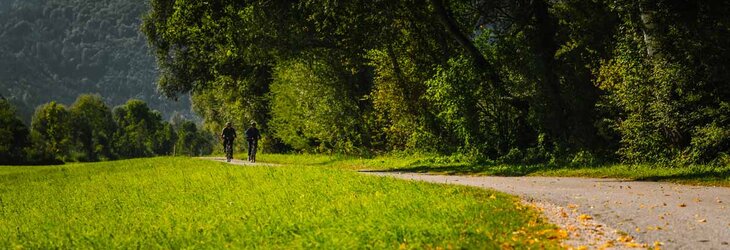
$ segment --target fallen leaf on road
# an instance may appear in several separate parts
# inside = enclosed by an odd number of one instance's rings
[[[701,219],[697,221],[700,223],[704,223],[708,221],[705,219]]]
[[[593,217],[587,214],[582,214],[577,218],[582,221],[591,220],[592,218]]]
[[[662,248],[659,246],[663,245],[663,243],[658,241],[655,241],[653,244],[653,249],[655,250],[659,250]]]
[[[633,241],[633,239],[630,235],[623,235],[625,236],[620,236],[617,240],[617,241],[627,243],[625,242],[629,242]]]
[[[607,241],[607,242],[600,246],[599,249],[601,249],[610,248],[615,246],[615,243],[612,241]]]
[[[681,203],[677,206],[682,207],[686,207],[686,204],[682,203]]]

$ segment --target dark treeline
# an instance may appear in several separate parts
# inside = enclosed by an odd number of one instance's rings
[[[143,34],[139,31],[142,16],[149,8],[146,1],[103,0],[1,0],[0,5],[0,93],[15,106],[23,121],[28,124],[36,106],[52,100],[69,105],[81,93],[100,93],[106,102],[112,105],[122,104],[130,98],[141,99],[168,118],[177,112],[191,118],[190,104],[187,96],[178,102],[168,100],[157,93],[154,82],[157,77],[154,57],[147,45]]]
[[[195,110],[205,118],[207,128],[217,131],[226,120],[241,124],[253,119],[264,126],[265,150],[357,153],[408,150],[467,154],[480,158],[511,162],[538,163],[568,161],[590,162],[598,160],[679,164],[727,163],[730,146],[730,84],[730,3],[726,1],[610,0],[525,0],[491,1],[475,0],[261,1],[214,0],[210,1],[151,0],[151,10],[144,19],[143,30],[156,53],[161,72],[158,85],[168,97],[191,92]]]
[[[29,129],[19,118],[14,107],[5,98],[0,98],[0,165],[39,164],[49,164],[73,161],[94,161],[165,155],[187,155],[194,156],[211,154],[213,146],[213,135],[197,128],[194,122],[175,118],[172,123],[163,120],[160,113],[150,109],[145,102],[134,99],[111,110],[99,95],[80,95],[69,108],[55,102],[51,102],[38,106],[34,114]]]

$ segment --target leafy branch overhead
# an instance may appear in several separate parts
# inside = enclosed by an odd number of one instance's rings
[[[228,120],[242,125],[253,119],[263,125],[268,151],[288,150],[356,153],[407,150],[470,154],[477,157],[522,162],[555,162],[588,155],[606,160],[687,163],[725,162],[730,144],[728,125],[727,50],[730,34],[723,28],[730,23],[726,14],[730,7],[726,2],[680,3],[662,0],[630,1],[526,0],[512,1],[386,0],[364,1],[231,1],[153,0],[142,27],[162,69],[158,87],[169,97],[192,92],[194,109],[205,118],[207,128],[217,130]]]

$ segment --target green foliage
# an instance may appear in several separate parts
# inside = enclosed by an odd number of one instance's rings
[[[125,104],[114,108],[113,113],[114,120],[119,128],[115,134],[114,139],[114,145],[115,151],[119,156],[124,158],[139,157],[147,157],[157,155],[168,155],[172,153],[172,146],[176,140],[175,134],[170,127],[169,123],[163,121],[159,112],[151,110],[142,100],[131,99]]]
[[[373,102],[375,128],[381,131],[376,131],[373,141],[379,141],[380,137],[384,137],[383,147],[387,150],[403,150],[408,149],[422,151],[440,151],[444,149],[438,145],[443,145],[433,131],[430,131],[427,123],[420,113],[425,111],[421,106],[424,102],[426,85],[423,80],[428,77],[427,70],[419,69],[417,63],[404,55],[397,56],[392,48],[384,50],[370,50],[367,55],[371,65],[374,69],[373,88],[369,96]]]
[[[76,147],[82,149],[83,156],[76,160],[83,161],[93,161],[113,159],[112,141],[116,126],[114,119],[113,121],[111,110],[99,95],[80,95],[69,109],[72,121],[74,139],[77,143]]]
[[[496,249],[503,247],[547,249],[560,249],[558,230],[541,219],[538,212],[524,206],[514,197],[488,190],[468,187],[410,182],[364,175],[344,170],[300,166],[282,167],[232,167],[227,164],[195,159],[167,157],[51,167],[0,167],[0,199],[4,202],[0,218],[0,248],[26,247],[31,248],[255,248],[305,249],[320,248],[334,249],[366,247],[379,248],[448,248]]]
[[[196,124],[179,117],[176,122],[180,124],[177,128],[168,122],[163,121],[159,112],[151,110],[143,101],[133,99],[111,111],[100,95],[80,95],[70,108],[53,102],[39,106],[33,118],[30,134],[21,121],[14,117],[14,108],[4,99],[0,99],[0,121],[6,129],[0,130],[0,153],[3,157],[0,164],[53,164],[71,161],[96,161],[122,158],[145,157],[172,154],[198,156],[212,153],[214,138],[209,132],[198,130]]]
[[[356,103],[348,102],[350,94],[338,82],[343,81],[337,69],[325,62],[319,61],[310,62],[302,61],[291,61],[278,65],[274,70],[274,80],[271,87],[272,99],[272,118],[270,125],[276,136],[295,149],[313,152],[325,152],[332,151],[353,153],[361,144],[357,128],[359,121]]]
[[[246,124],[251,120],[258,121],[266,135],[266,150],[293,148],[300,151],[316,152],[379,153],[393,151],[455,153],[513,163],[580,164],[609,160],[686,165],[696,163],[718,163],[727,158],[729,122],[727,116],[730,74],[727,51],[719,48],[729,48],[730,5],[717,1],[702,2],[601,0],[527,1],[400,1],[239,1],[223,0],[210,2],[154,0],[142,26],[163,73],[157,84],[168,97],[191,92],[195,110],[204,117],[206,129],[218,132],[224,123]],[[28,24],[19,24],[13,32],[27,32]]]
[[[132,97],[144,100],[153,107],[168,115],[176,111],[191,116],[187,97],[175,102],[160,98],[153,84],[157,77],[154,58],[139,31],[140,17],[148,8],[147,1],[134,1],[114,0],[110,1],[64,0],[33,1],[19,0],[5,0],[0,8],[0,59],[0,93],[17,106],[19,114],[24,121],[29,122],[35,106],[52,101],[69,105],[81,93],[100,93],[111,106],[121,104]]]
[[[176,124],[177,128],[177,141],[175,144],[175,155],[179,155],[198,156],[211,154],[213,150],[213,138],[212,134],[199,130],[194,122],[188,121],[183,121],[180,125]]]
[[[719,6],[715,3],[702,3],[686,6],[674,3],[661,7],[649,5],[641,7],[634,3],[625,3],[616,7],[618,12],[623,15],[624,21],[621,25],[622,35],[613,53],[614,57],[601,66],[599,83],[602,89],[608,91],[604,105],[621,110],[620,115],[613,116],[615,129],[621,134],[621,147],[618,152],[628,162],[656,162],[683,165],[694,163],[710,163],[729,150],[730,138],[726,132],[730,122],[727,118],[727,98],[730,94],[721,84],[730,81],[730,77],[725,73],[727,53],[721,52],[706,56],[704,50],[725,46],[726,40],[719,40],[718,34],[710,32],[704,24],[716,18],[719,23],[730,23],[726,16],[708,8],[729,9],[725,5]]]
[[[71,121],[71,115],[65,106],[52,101],[52,102],[39,106],[36,110],[31,123],[32,132],[36,138],[37,144],[33,145],[43,152],[49,152],[59,160],[63,161],[67,160],[71,160],[71,149],[73,146],[73,140],[72,133],[73,129]]]
[[[25,153],[26,147],[28,147],[30,143],[29,138],[29,130],[17,116],[15,109],[6,99],[0,97],[0,165],[18,164],[26,162]]]

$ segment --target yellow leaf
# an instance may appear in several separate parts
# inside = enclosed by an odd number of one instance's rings
[[[628,235],[623,235],[625,236],[620,236],[617,240],[617,241],[627,243],[625,242],[629,242],[633,241],[633,238],[632,237]]]
[[[593,219],[591,218],[593,217],[587,214],[581,214],[578,218],[583,221],[589,220]]]
[[[614,247],[615,245],[613,241],[607,241],[607,242],[600,246],[599,248],[603,249],[608,248]]]
[[[658,241],[655,241],[653,244],[654,247],[656,248],[661,246],[662,244],[663,246],[663,243]]]

